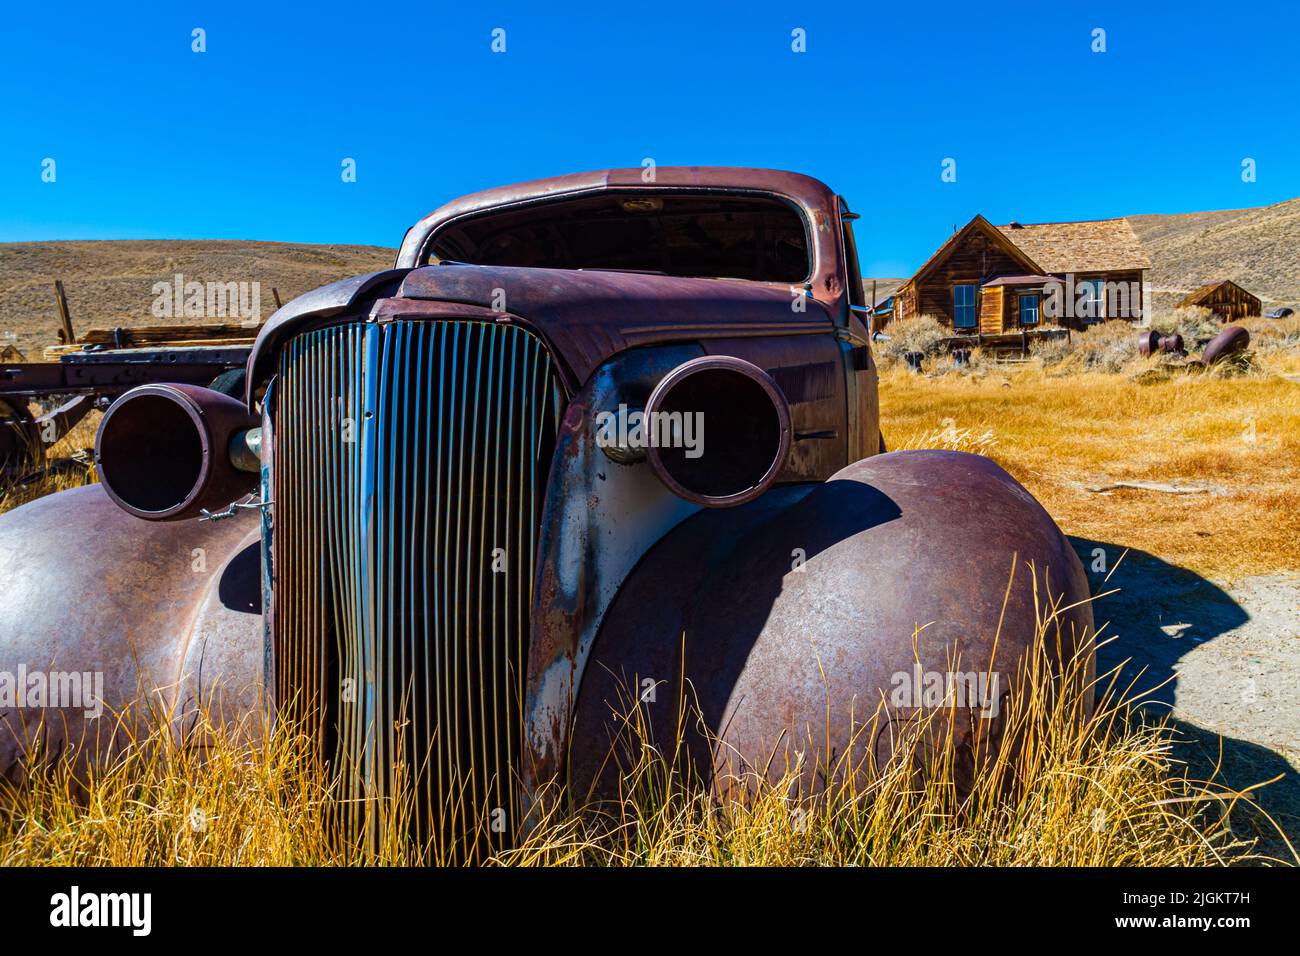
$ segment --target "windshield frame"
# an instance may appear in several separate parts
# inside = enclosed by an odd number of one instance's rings
[[[798,218],[804,232],[805,252],[807,264],[804,276],[797,280],[765,279],[750,279],[728,276],[708,277],[736,281],[808,287],[818,272],[820,251],[806,210],[803,205],[787,195],[770,190],[747,188],[668,186],[649,185],[640,187],[632,185],[575,190],[556,195],[529,198],[455,216],[440,223],[421,241],[415,267],[437,266],[438,261],[431,261],[433,247],[440,236],[449,230],[477,220],[493,218],[507,212],[515,212],[525,208],[564,204],[596,196],[644,193],[656,196],[687,195],[729,197],[752,197],[777,202],[791,210]]]

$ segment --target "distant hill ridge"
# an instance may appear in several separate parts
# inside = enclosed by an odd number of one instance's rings
[[[1185,293],[1206,282],[1228,278],[1264,299],[1265,307],[1300,304],[1300,197],[1268,206],[1229,210],[1167,215],[1127,216],[1154,264],[1147,278],[1153,289]]]
[[[157,324],[163,321],[151,314],[154,282],[170,282],[178,272],[189,282],[259,282],[263,317],[275,309],[271,289],[277,289],[283,302],[328,282],[389,267],[396,255],[393,249],[360,245],[327,245],[229,240],[107,240],[0,243],[0,349],[11,341],[31,359],[39,359],[43,347],[53,343],[58,321],[52,285],[56,278],[64,283],[76,329]],[[1164,301],[1172,301],[1203,283],[1228,277],[1263,299],[1266,308],[1300,304],[1300,198],[1262,207],[1168,215],[1127,216],[1153,263],[1147,281]],[[877,279],[878,299],[893,291],[901,279]]]
[[[62,279],[76,330],[187,322],[222,322],[230,319],[160,319],[151,313],[154,283],[172,283],[179,272],[187,282],[258,282],[263,319],[274,311],[273,287],[285,302],[316,287],[347,277],[390,267],[396,255],[393,249],[359,245],[325,245],[227,240],[105,240],[0,243],[0,348],[13,338],[29,360],[40,360],[43,348],[53,343],[59,322],[52,281]]]

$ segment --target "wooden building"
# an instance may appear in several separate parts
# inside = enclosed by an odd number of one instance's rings
[[[931,315],[957,332],[996,334],[1052,326],[1079,328],[1111,318],[1141,319],[1145,271],[1151,264],[1127,219],[1063,223],[994,225],[978,215],[946,241],[894,295],[892,319]]]
[[[1209,309],[1216,317],[1225,322],[1231,322],[1243,318],[1262,315],[1262,303],[1260,299],[1230,280],[1224,279],[1204,284],[1189,294],[1179,303],[1180,307],[1200,306]]]

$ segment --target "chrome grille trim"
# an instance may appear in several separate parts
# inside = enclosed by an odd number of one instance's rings
[[[518,788],[524,685],[538,522],[563,399],[558,370],[540,339],[516,325],[473,321],[401,321],[342,325],[306,332],[287,343],[280,360],[273,473],[274,645],[277,701],[310,729],[339,782],[346,831],[373,832],[376,802],[415,791],[413,831],[442,855],[519,826]]]

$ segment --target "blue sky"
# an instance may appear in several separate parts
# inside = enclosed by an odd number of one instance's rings
[[[1300,195],[1300,12],[1282,3],[794,3],[680,4],[657,2],[583,5],[410,3],[378,13],[375,4],[9,4],[0,15],[0,241],[79,238],[227,238],[396,245],[410,222],[448,199],[479,188],[577,170],[656,163],[772,166],[807,172],[833,185],[863,217],[858,233],[866,275],[908,275],[952,230],[979,211],[994,221],[1045,221],[1264,205]],[[491,53],[491,30],[506,29],[506,53]],[[356,159],[357,182],[340,181],[343,158]],[[193,28],[206,30],[207,53],[191,52]],[[794,28],[806,30],[807,53],[790,51]],[[941,181],[943,159],[956,159],[957,182]],[[55,159],[56,182],[41,182],[42,160]],[[1256,160],[1256,182],[1242,182],[1242,159]],[[1105,29],[1105,53],[1091,52],[1095,28]]]

